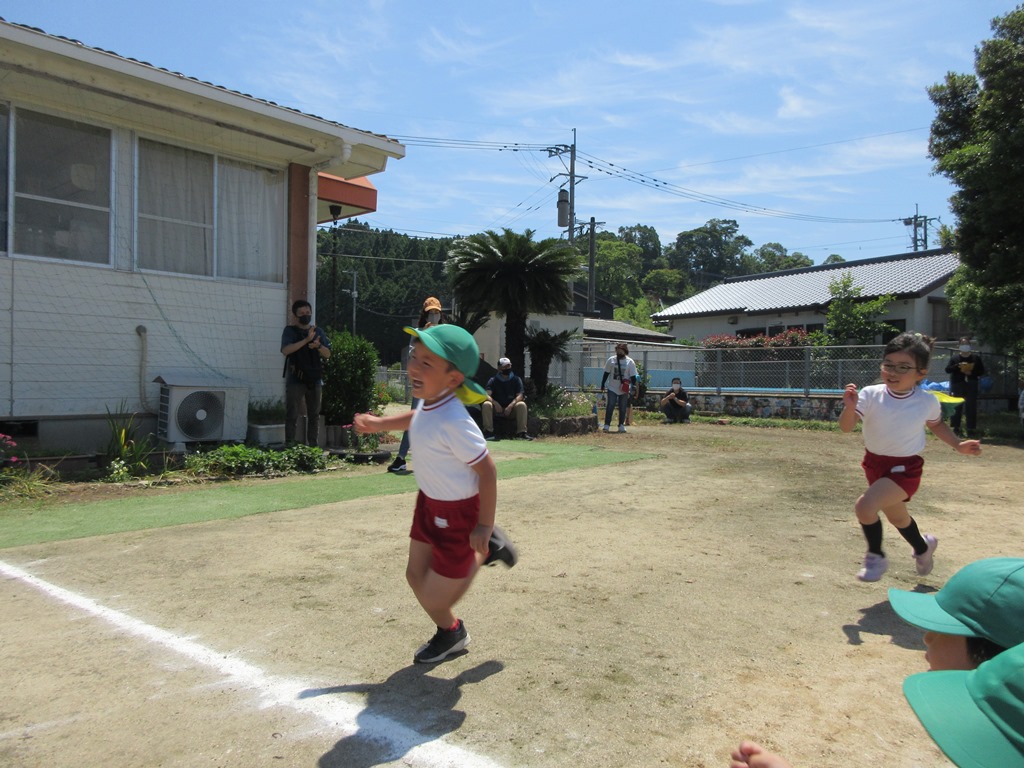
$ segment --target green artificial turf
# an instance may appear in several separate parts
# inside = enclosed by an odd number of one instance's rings
[[[367,497],[414,492],[416,488],[414,475],[390,475],[382,467],[377,474],[347,475],[340,472],[312,476],[304,475],[269,481],[255,480],[200,484],[186,490],[165,491],[153,489],[152,494],[134,493],[129,497],[97,501],[66,503],[59,499],[5,504],[0,511],[0,549],[10,547],[239,517],[283,510],[303,508]],[[648,458],[654,454],[580,446],[560,441],[500,441],[489,446],[498,466],[499,484],[504,479],[587,468]]]

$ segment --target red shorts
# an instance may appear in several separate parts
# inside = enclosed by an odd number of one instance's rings
[[[429,544],[433,547],[431,569],[442,576],[455,579],[464,578],[471,572],[475,561],[475,552],[470,543],[470,534],[478,523],[480,502],[479,495],[455,501],[442,501],[429,498],[421,490],[417,497],[410,538]]]
[[[909,501],[919,487],[923,471],[924,459],[920,456],[898,457],[878,455],[866,451],[862,464],[869,485],[882,478],[888,478],[897,484],[907,495],[904,501]]]

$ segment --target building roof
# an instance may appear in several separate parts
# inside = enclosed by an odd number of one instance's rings
[[[247,156],[265,162],[302,164],[348,180],[384,170],[388,158],[402,158],[406,150],[402,144],[385,136],[364,131],[140,61],[0,18],[0,65],[5,97],[58,108],[67,101],[69,87],[89,93],[94,111],[118,115],[120,121],[154,135],[184,136],[227,153],[243,141]]]
[[[673,336],[633,325],[625,322],[595,318],[585,318],[583,322],[584,328],[584,336],[595,338],[618,339],[659,342],[671,342],[675,340]]]
[[[948,249],[935,249],[911,253],[733,278],[652,315],[655,320],[737,313],[755,314],[759,313],[824,309],[832,299],[828,284],[840,278],[847,272],[852,273],[854,285],[861,288],[861,297],[868,299],[889,294],[902,298],[920,297],[946,282],[959,265],[958,257]]]

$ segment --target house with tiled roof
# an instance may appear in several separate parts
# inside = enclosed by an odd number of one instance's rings
[[[389,160],[403,158],[406,149],[394,140],[46,32],[0,20],[0,432],[17,434],[20,443],[76,451],[101,449],[109,439],[108,414],[140,414],[143,435],[156,425],[171,442],[245,437],[247,401],[276,400],[283,396],[280,337],[294,299],[315,300],[316,224],[376,210],[378,192],[366,177],[384,171]],[[175,388],[206,393],[202,398],[174,402]]]
[[[772,335],[796,328],[810,332],[823,329],[831,295],[828,285],[849,273],[864,300],[891,294],[895,298],[880,319],[901,330],[913,330],[934,336],[941,341],[954,340],[967,331],[951,316],[944,289],[959,263],[956,255],[947,249],[934,249],[882,257],[732,278],[652,315],[653,321],[676,339],[699,339],[718,334],[732,334],[741,336]]]

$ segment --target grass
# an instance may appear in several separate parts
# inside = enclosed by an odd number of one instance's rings
[[[72,503],[56,498],[5,504],[0,514],[0,548],[4,548],[164,527],[238,518],[250,515],[329,504],[365,497],[414,492],[416,488],[414,476],[392,476],[382,470],[373,474],[349,475],[326,473],[312,477],[305,475],[273,480],[251,480],[199,485],[187,490],[137,492],[128,497]],[[521,477],[638,460],[651,457],[649,453],[583,447],[562,441],[549,441],[528,443],[499,441],[490,445],[502,479]]]

